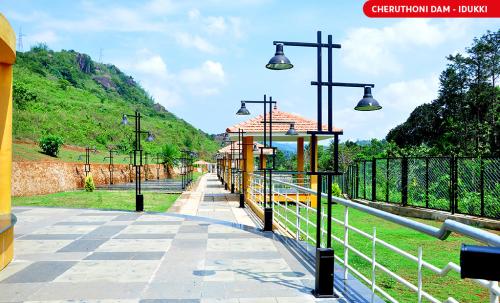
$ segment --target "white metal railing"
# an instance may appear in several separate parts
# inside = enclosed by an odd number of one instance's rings
[[[376,292],[390,302],[399,302],[377,284],[377,270],[389,276],[411,291],[416,293],[419,303],[424,299],[434,303],[442,302],[431,294],[424,290],[422,270],[426,269],[440,276],[445,276],[450,272],[460,273],[460,266],[452,262],[447,263],[444,267],[438,267],[428,262],[423,259],[423,249],[420,245],[416,256],[377,237],[375,226],[371,234],[349,224],[349,209],[353,208],[365,213],[400,225],[442,240],[446,239],[452,232],[457,232],[471,239],[495,246],[500,246],[500,236],[451,220],[446,220],[440,228],[433,227],[410,219],[389,213],[337,197],[333,197],[334,202],[344,206],[343,221],[332,217],[332,223],[343,227],[344,236],[340,238],[331,234],[332,243],[339,243],[343,250],[343,259],[336,254],[334,259],[344,266],[344,279],[347,279],[350,272],[371,287],[372,293],[372,303]],[[275,221],[279,224],[298,240],[302,240],[316,245],[316,208],[310,207],[310,197],[317,194],[312,189],[290,182],[283,181],[282,177],[273,175],[272,182],[273,212]],[[403,277],[377,261],[377,245],[385,248],[406,259],[416,263],[417,273],[417,284],[412,283]],[[258,174],[251,174],[250,180],[250,200],[261,207],[263,199],[263,176]],[[498,282],[478,279],[471,279],[478,284],[488,290],[490,295],[490,303],[499,303],[500,289]],[[364,253],[349,242],[349,233],[355,233],[372,242],[371,254]],[[359,257],[371,265],[371,278],[365,276],[355,264],[349,264],[349,257],[351,253]],[[322,210],[321,245],[325,241],[327,217],[325,207],[321,202]],[[444,302],[458,302],[454,297],[449,297]],[[314,234],[309,233],[312,226]],[[326,193],[321,195],[326,198]]]

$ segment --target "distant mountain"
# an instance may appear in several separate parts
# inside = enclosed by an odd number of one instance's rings
[[[17,52],[17,61],[14,67],[14,93],[13,134],[15,139],[28,139],[37,141],[42,135],[48,133],[62,136],[66,143],[79,146],[94,145],[101,149],[112,146],[123,151],[129,150],[133,143],[132,126],[120,126],[123,113],[132,114],[138,109],[142,115],[141,125],[143,130],[151,131],[155,137],[155,141],[151,143],[144,143],[145,150],[156,151],[164,144],[171,144],[181,149],[189,149],[197,151],[203,158],[210,158],[219,147],[212,137],[176,116],[159,104],[155,103],[153,99],[131,76],[127,75],[114,65],[94,62],[88,55],[71,50],[56,52],[49,49],[44,45],[39,45],[26,52]],[[129,117],[131,124],[134,117]]]

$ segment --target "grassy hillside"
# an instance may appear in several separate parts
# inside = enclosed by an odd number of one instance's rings
[[[181,149],[189,149],[197,151],[202,158],[209,158],[219,147],[210,136],[177,117],[158,104],[129,76],[120,71],[116,66],[94,62],[89,56],[73,51],[54,52],[42,44],[27,52],[17,54],[17,61],[14,67],[14,96],[13,131],[14,139],[38,141],[43,134],[53,134],[62,136],[66,144],[78,146],[95,146],[102,151],[111,146],[126,153],[133,145],[133,117],[129,117],[132,126],[120,126],[122,113],[131,114],[138,108],[143,117],[141,121],[143,130],[152,131],[155,136],[155,141],[150,143],[142,142],[145,150],[154,153],[166,144],[172,144]]]

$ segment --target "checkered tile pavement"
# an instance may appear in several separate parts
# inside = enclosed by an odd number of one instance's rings
[[[0,272],[0,302],[212,302],[316,302],[310,292],[314,282],[312,274],[305,267],[273,233],[261,233],[258,229],[219,219],[229,212],[217,199],[203,199],[200,204],[200,215],[221,210],[214,218],[176,214],[162,214],[53,208],[15,208],[14,212],[19,219],[15,229],[15,259],[7,268]]]

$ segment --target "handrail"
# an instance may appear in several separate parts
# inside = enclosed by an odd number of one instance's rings
[[[492,246],[500,246],[500,236],[450,219],[446,219],[440,228],[435,227],[394,214],[390,213],[338,197],[332,197],[333,201],[345,206],[357,209],[358,210],[378,217],[383,219],[406,227],[426,234],[441,240],[446,240],[452,231]],[[275,182],[283,184],[313,194],[317,194],[314,190],[280,180],[272,180]],[[321,197],[327,197],[326,193],[321,193]]]
[[[344,227],[344,235],[343,239],[330,234],[333,241],[337,242],[343,246],[344,252],[343,259],[337,256],[334,258],[345,267],[344,279],[348,279],[348,270],[372,287],[372,300],[376,290],[390,302],[399,302],[382,288],[376,285],[376,277],[375,270],[380,270],[394,279],[413,292],[417,293],[419,300],[423,298],[434,303],[442,302],[423,289],[422,278],[422,269],[427,269],[440,276],[445,276],[451,271],[460,273],[461,269],[459,265],[449,262],[441,268],[423,260],[423,250],[421,245],[416,256],[376,237],[376,226],[373,227],[373,236],[349,224],[349,208],[353,208],[363,212],[428,235],[441,240],[446,239],[453,231],[473,239],[495,246],[500,246],[500,237],[492,233],[451,220],[446,220],[439,229],[431,226],[344,199],[333,196],[333,200],[344,207],[344,222],[333,217],[331,221]],[[308,194],[316,195],[316,191],[309,188],[280,180],[275,178],[272,183],[297,190],[292,196],[284,195],[278,189],[272,188],[273,195],[283,196],[285,203],[284,207],[279,202],[273,203],[276,208],[276,221],[282,225],[290,224],[292,229],[287,230],[298,240],[305,235],[305,241],[316,241],[309,234],[309,226],[316,227],[316,222],[310,221],[309,211],[302,217],[300,209],[316,212],[317,210],[309,206],[307,202],[299,201],[299,192]],[[418,264],[418,283],[414,284],[388,267],[376,261],[376,255],[375,248],[376,244],[380,245],[401,256]],[[372,242],[372,254],[366,254],[349,243],[349,231],[353,231]],[[372,278],[368,278],[359,271],[348,262],[348,256],[349,252],[372,264]],[[498,303],[500,295],[500,288],[497,282],[478,279],[471,280],[488,290],[490,294],[490,302]],[[252,178],[252,185],[262,182],[262,176],[257,174],[251,174],[256,178]],[[447,297],[446,303],[457,302],[453,297]],[[288,209],[288,202],[294,203],[295,209]],[[322,238],[326,235],[323,225],[320,230]],[[327,220],[326,213],[321,213],[322,219]],[[290,213],[292,220],[287,218]],[[322,198],[327,194],[321,193]],[[281,218],[285,222],[278,222]],[[305,223],[304,228],[300,227]]]

